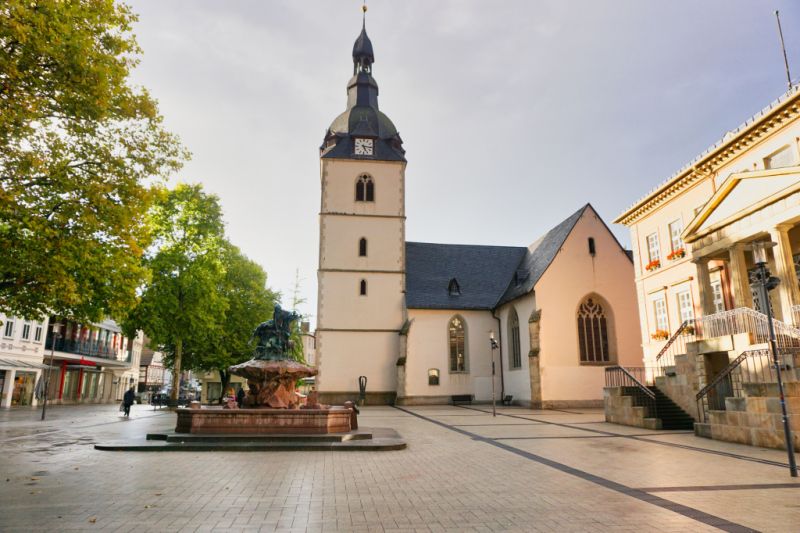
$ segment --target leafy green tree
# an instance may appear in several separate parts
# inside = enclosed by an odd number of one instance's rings
[[[226,391],[230,382],[228,367],[249,360],[253,355],[254,343],[251,342],[252,333],[258,324],[272,317],[274,304],[278,299],[278,295],[267,287],[267,275],[261,266],[243,255],[239,249],[229,243],[225,248],[223,261],[226,271],[219,288],[219,295],[226,300],[227,306],[221,328],[216,329],[211,337],[200,343],[192,341],[187,343],[187,366],[206,371],[216,371],[220,374],[222,394]]]
[[[140,261],[148,236],[144,218],[152,198],[147,182],[165,177],[177,170],[188,155],[175,136],[164,130],[156,102],[145,89],[132,87],[128,77],[141,52],[130,29],[137,18],[126,5],[107,0],[66,1],[60,0],[5,0],[0,3],[0,312],[32,317],[52,312],[82,320],[97,320],[106,315],[119,316],[135,303],[135,292],[146,273]]]
[[[223,260],[226,246],[221,209],[217,197],[203,192],[202,186],[181,184],[171,191],[161,193],[150,212],[150,223],[155,243],[143,262],[150,272],[150,281],[144,288],[138,305],[127,320],[126,329],[142,328],[155,344],[168,347],[165,354],[173,368],[172,399],[178,398],[184,343],[191,343],[196,346],[215,341],[229,304],[219,290],[225,275]]]

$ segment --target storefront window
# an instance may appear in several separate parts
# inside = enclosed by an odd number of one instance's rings
[[[77,399],[77,396],[80,370],[67,370],[65,376],[63,394],[62,398],[69,401],[73,401]]]
[[[35,378],[36,374],[32,372],[16,372],[14,382],[14,387],[11,404],[13,406],[24,406],[31,405],[35,383]]]

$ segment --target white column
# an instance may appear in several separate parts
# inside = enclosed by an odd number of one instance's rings
[[[729,249],[731,277],[731,288],[733,292],[734,304],[735,308],[746,307],[752,308],[753,304],[744,252],[744,245],[741,243],[737,243]]]
[[[698,289],[703,316],[710,315],[714,313],[713,295],[710,284],[710,277],[708,265],[709,259],[701,257],[692,260],[696,267],[696,277],[698,285]]]
[[[798,281],[795,273],[791,247],[788,232],[792,225],[779,225],[769,231],[771,238],[777,245],[772,249],[776,270],[775,275],[782,281],[777,289],[783,320],[788,323],[792,323],[792,306],[800,304],[800,293],[798,289]]]
[[[1,397],[0,398],[0,407],[7,408],[11,406],[11,400],[13,391],[15,376],[15,370],[6,370],[5,375],[5,382]]]

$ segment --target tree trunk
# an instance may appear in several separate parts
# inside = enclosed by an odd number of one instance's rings
[[[171,395],[171,400],[177,401],[179,396],[180,388],[180,380],[182,357],[182,339],[177,337],[175,344],[175,352],[173,370],[173,379]]]
[[[221,389],[219,401],[220,405],[222,403],[222,399],[226,396],[227,390],[230,383],[231,376],[229,371],[221,369],[218,370],[220,376],[221,382]]]

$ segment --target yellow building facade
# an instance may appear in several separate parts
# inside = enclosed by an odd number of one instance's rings
[[[765,309],[750,286],[749,277],[754,268],[752,253],[746,249],[755,241],[771,241],[777,244],[769,253],[769,269],[782,281],[771,297],[775,318],[789,324],[798,323],[800,258],[800,92],[795,88],[734,131],[728,132],[722,140],[620,215],[616,221],[629,227],[633,251],[642,342],[646,364],[651,364],[669,339],[684,321],[741,308]]]
[[[778,367],[783,376],[790,425],[795,428],[794,446],[800,450],[800,334],[800,91],[795,87],[732,132],[619,216],[616,222],[630,227],[645,371],[641,374],[629,369],[618,370],[606,393],[606,416],[609,421],[652,427],[669,427],[670,421],[650,411],[670,413],[674,408],[658,407],[659,397],[653,396],[655,389],[683,410],[684,421],[693,419],[696,434],[710,438],[768,447],[786,447],[778,385]],[[644,395],[644,412],[619,387],[637,385]],[[771,290],[763,296],[759,262],[769,270]],[[777,350],[771,350],[768,311],[772,314]],[[634,382],[634,375],[641,376],[641,383]],[[651,384],[650,393],[643,383]]]

